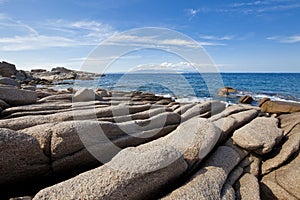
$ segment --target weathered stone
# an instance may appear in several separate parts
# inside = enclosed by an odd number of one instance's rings
[[[287,137],[287,141],[283,144],[278,153],[272,158],[265,161],[262,165],[262,174],[264,174],[268,173],[274,169],[275,169],[278,167],[279,167],[291,157],[295,152],[299,152],[300,142],[300,124],[297,124],[289,133]]]
[[[11,105],[20,105],[31,104],[36,102],[37,98],[36,92],[32,91],[19,89],[11,87],[0,87],[0,99],[6,102]]]
[[[250,151],[252,150],[257,153],[260,154],[264,154],[270,152],[275,144],[277,144],[280,139],[281,141],[281,139],[283,135],[283,131],[277,127],[278,125],[278,119],[274,118],[270,118],[260,117],[255,119],[250,123],[239,129],[234,132],[233,137],[233,141],[241,147],[245,149]]]
[[[203,165],[203,167],[194,175],[182,186],[172,192],[168,195],[161,199],[220,199],[222,194],[221,192],[228,175],[232,169],[236,166],[241,159],[238,153],[233,149],[229,147],[224,146],[220,146],[208,159]]]
[[[73,98],[73,94],[55,94],[57,95],[53,95],[47,96],[37,101],[40,103],[49,102],[61,101],[64,100],[68,102],[71,102]]]
[[[257,179],[254,175],[247,173],[243,175],[235,185],[236,191],[236,199],[251,200],[260,200],[260,191],[259,184]]]
[[[76,102],[82,102],[89,101],[102,100],[102,97],[97,94],[91,89],[84,88],[79,90],[74,94],[73,100]]]
[[[183,121],[186,121],[192,118],[208,112],[210,112],[212,116],[213,115],[217,114],[221,112],[225,109],[225,104],[218,101],[209,101],[199,104],[196,105],[187,110],[182,116]]]
[[[19,88],[20,87],[20,83],[12,79],[5,77],[0,77],[0,84],[9,85],[11,85]]]
[[[236,91],[236,90],[230,87],[223,87],[225,88],[221,88],[218,92],[218,95],[221,96],[227,96],[231,93],[235,93]]]
[[[40,148],[38,141],[33,137],[29,135],[22,133],[17,132],[7,129],[0,129],[0,184],[22,181],[22,180],[47,173],[50,167],[49,163],[49,159],[45,156]]]
[[[283,114],[278,117],[280,121],[280,129],[281,127],[284,131],[284,134],[287,135],[288,135],[291,130],[298,124],[300,124],[300,112],[296,112],[296,113],[287,114]]]
[[[48,115],[43,115],[29,116],[19,117],[17,121],[14,119],[6,119],[0,121],[0,127],[4,128],[8,128],[14,130],[18,130],[23,129],[37,125],[48,123],[68,121],[75,120],[95,120],[95,121],[99,118],[104,117],[108,117],[126,115],[127,113],[132,114],[143,111],[147,110],[152,106],[148,105],[133,106],[123,105],[118,106],[113,106],[94,109],[94,108],[83,110],[80,112],[76,112],[76,110],[59,113],[52,114]]]
[[[300,104],[298,103],[287,102],[277,101],[265,101],[261,106],[261,110],[262,112],[271,113],[279,114],[286,113],[300,112]]]
[[[245,104],[251,104],[253,102],[253,98],[251,96],[245,95],[247,96],[242,96],[239,100],[240,103]]]
[[[270,101],[272,100],[269,98],[263,98],[258,101],[258,106],[261,107],[265,102]]]
[[[3,109],[9,108],[11,106],[8,104],[4,101],[0,99],[0,107]]]
[[[128,148],[122,151],[113,158],[110,162],[105,165],[90,171],[86,172],[66,181],[40,191],[33,199],[71,199],[69,198],[76,199],[82,198],[89,199],[141,199],[148,198],[158,193],[163,186],[170,183],[181,175],[186,170],[187,165],[179,152],[172,148],[164,148],[160,147],[154,148],[148,148],[147,145],[135,148]]]
[[[271,199],[269,198],[286,199],[300,199],[300,188],[299,184],[300,180],[300,156],[298,153],[298,155],[293,161],[286,165],[264,176],[261,182],[262,182],[262,195],[266,200],[266,198]]]
[[[4,62],[0,62],[0,75],[4,77],[9,77],[15,74],[16,73],[16,69],[15,65],[9,63],[2,61]]]

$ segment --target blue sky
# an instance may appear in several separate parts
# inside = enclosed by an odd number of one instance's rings
[[[134,28],[151,27],[158,27],[170,29],[186,35],[201,44],[221,72],[299,72],[300,60],[300,0],[227,1],[221,0],[175,0],[118,0],[114,1],[106,0],[11,0],[0,0],[0,60],[15,63],[20,69],[45,68],[50,69],[57,66],[63,66],[76,69],[80,69],[83,62],[99,44],[112,36]],[[151,50],[147,51],[132,52],[115,62],[112,72],[124,71],[142,66],[146,66],[157,69],[162,66],[183,67],[188,67],[187,63],[178,57],[164,52]],[[173,46],[174,40],[166,40]],[[177,46],[186,45],[180,41]],[[104,53],[103,57],[108,56]]]

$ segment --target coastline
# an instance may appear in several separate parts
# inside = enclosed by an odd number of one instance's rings
[[[165,199],[184,198],[195,199],[212,197],[217,198],[249,197],[268,198],[290,198],[299,194],[299,189],[289,187],[287,183],[299,181],[299,148],[300,104],[274,101],[263,97],[258,103],[260,107],[247,104],[231,104],[215,100],[209,100],[195,103],[189,102],[178,103],[170,96],[161,96],[146,92],[126,92],[83,88],[78,90],[68,85],[68,89],[54,90],[53,86],[35,87],[31,85],[20,85],[13,79],[1,79],[7,82],[0,87],[6,93],[1,93],[0,141],[1,153],[0,185],[3,189],[0,195],[1,199],[20,197],[31,199],[95,198],[150,199],[156,198]],[[235,92],[231,87],[220,88],[226,95]],[[200,189],[195,192],[195,187]]]

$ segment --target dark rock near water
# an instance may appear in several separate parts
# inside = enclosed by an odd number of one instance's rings
[[[225,88],[221,88],[218,92],[218,95],[221,96],[227,96],[231,93],[235,93],[236,91],[236,90],[230,87],[223,87]]]
[[[267,99],[262,99],[259,104],[260,108],[261,106],[261,111],[267,113],[271,113],[278,114],[287,113],[300,112],[300,103],[287,102],[277,101],[272,101],[266,98]]]
[[[11,85],[19,88],[21,84],[18,82],[12,79],[5,77],[0,77],[0,84],[7,85]]]
[[[251,104],[253,102],[253,98],[250,96],[246,95],[246,96],[241,97],[239,100],[240,103],[245,104]]]

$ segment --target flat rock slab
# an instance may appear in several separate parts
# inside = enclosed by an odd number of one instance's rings
[[[254,175],[247,173],[241,177],[235,185],[236,191],[236,197],[237,199],[250,200],[260,200],[260,191],[259,184],[257,179]]]
[[[23,105],[35,103],[37,100],[37,95],[35,91],[25,90],[20,89],[13,87],[0,87],[0,99],[5,101],[6,102],[10,105]]]
[[[279,129],[278,126],[278,119],[274,118],[270,118],[260,117],[255,119],[248,124],[241,128],[235,131],[232,138],[235,143],[241,147],[247,150],[252,151],[259,154],[264,154],[270,152],[274,146],[281,139],[283,135],[283,130]]]
[[[222,190],[228,175],[233,168],[238,164],[241,159],[240,155],[233,149],[229,147],[225,146],[220,146],[213,154],[204,164],[204,167],[199,170],[186,184],[178,188],[162,199],[195,199],[220,199]]]
[[[299,186],[300,180],[300,156],[298,153],[298,156],[288,164],[264,176],[261,182],[262,182],[262,192],[264,197],[267,198],[288,199],[300,199],[300,184]]]
[[[186,169],[187,165],[180,153],[172,148],[163,148],[159,147],[155,148],[150,148],[145,145],[144,146],[135,148],[129,148],[125,149],[118,154],[107,164],[93,170],[86,172],[66,181],[40,191],[33,199],[115,199],[142,199],[149,198],[157,193],[164,186],[180,176]]]

